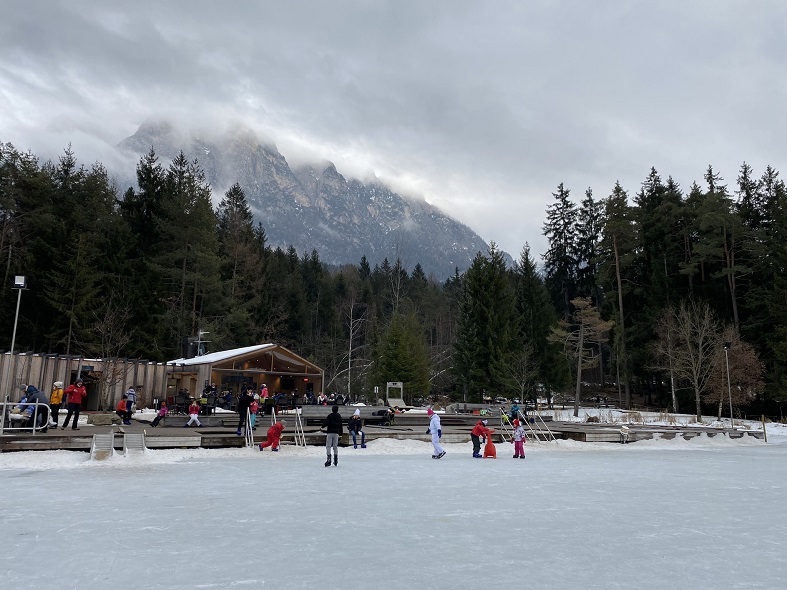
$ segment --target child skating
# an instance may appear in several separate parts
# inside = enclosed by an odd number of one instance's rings
[[[514,419],[513,424],[514,428],[513,435],[514,453],[513,458],[525,459],[524,444],[526,440],[526,435],[523,427],[518,419]]]

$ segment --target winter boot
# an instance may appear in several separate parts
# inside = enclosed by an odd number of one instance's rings
[[[241,436],[242,435],[240,427],[238,430],[237,428],[236,434],[237,436]]]
[[[365,433],[362,432],[361,435],[361,448],[366,448],[365,441]]]
[[[334,466],[338,466],[338,455],[334,455],[334,457],[333,462]]]
[[[482,458],[482,455],[478,453],[473,453],[473,457],[476,458]]]
[[[331,464],[331,460],[330,455],[329,455],[324,465],[325,467],[329,467]]]

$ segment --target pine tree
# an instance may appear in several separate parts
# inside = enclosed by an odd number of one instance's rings
[[[161,324],[164,330],[161,334],[163,350],[176,354],[184,338],[197,333],[198,329],[212,328],[212,322],[221,309],[218,244],[216,231],[217,219],[211,203],[211,190],[197,161],[189,162],[182,152],[173,161],[167,171],[166,188],[160,214],[154,218],[158,240],[154,261],[155,267],[161,278],[161,291],[166,305]]]
[[[624,292],[623,278],[633,262],[637,248],[636,229],[633,218],[633,213],[628,203],[628,195],[617,181],[612,193],[605,201],[605,223],[603,231],[602,247],[605,252],[605,268],[603,272],[616,295],[616,311],[615,342],[616,358],[624,386],[625,396],[623,403],[626,408],[631,407],[631,363],[629,357],[627,343],[626,320],[630,307],[626,303],[629,292]]]
[[[404,390],[405,401],[410,403],[417,397],[424,397],[428,395],[430,389],[428,356],[420,323],[413,313],[403,314],[394,313],[390,325],[379,348],[379,356],[376,363],[376,383],[382,385],[391,381],[402,381]]]
[[[571,312],[570,300],[574,297],[576,290],[577,264],[577,246],[576,230],[577,208],[570,200],[570,191],[561,183],[553,196],[556,202],[547,208],[547,220],[543,227],[543,232],[549,241],[549,247],[544,257],[544,269],[546,277],[546,285],[551,295],[555,307],[565,319],[569,317]]]
[[[454,371],[472,393],[480,397],[485,390],[504,393],[517,390],[511,379],[509,361],[514,349],[516,328],[514,295],[505,267],[505,261],[493,241],[487,258],[479,252],[464,277],[464,287],[460,309],[458,334],[454,355]]]
[[[568,368],[561,358],[560,351],[549,339],[552,327],[557,324],[557,315],[552,304],[547,290],[530,253],[530,246],[526,243],[513,270],[515,290],[518,332],[515,347],[515,362],[522,370],[518,371],[517,385],[519,385],[521,398],[529,397],[535,400],[537,387],[543,384],[548,395],[553,390],[565,386],[568,376]]]

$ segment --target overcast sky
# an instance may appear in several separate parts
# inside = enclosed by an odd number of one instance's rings
[[[80,162],[111,161],[111,148],[148,119],[172,118],[195,127],[211,128],[242,121],[275,142],[288,161],[331,159],[346,176],[376,175],[401,192],[423,197],[517,257],[526,241],[539,256],[547,246],[542,234],[544,213],[559,182],[564,182],[578,203],[589,186],[599,198],[608,196],[617,179],[633,196],[652,166],[687,189],[712,164],[732,188],[744,159],[760,174],[768,163],[784,172],[787,153],[787,1],[593,1],[454,0],[197,2],[5,0],[0,25],[0,139],[45,158],[56,158],[70,142]]]

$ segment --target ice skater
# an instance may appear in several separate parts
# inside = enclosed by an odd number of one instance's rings
[[[512,423],[514,427],[512,443],[514,444],[514,453],[513,458],[525,459],[524,444],[526,440],[526,435],[523,427],[518,419],[514,419]]]
[[[430,418],[429,428],[427,430],[427,434],[431,434],[431,437],[434,450],[432,457],[434,459],[440,459],[447,453],[442,447],[439,442],[442,435],[440,416],[431,408],[427,408],[427,414]]]
[[[326,429],[326,452],[327,458],[324,466],[328,468],[331,464],[331,449],[333,449],[333,462],[334,466],[338,466],[338,447],[339,439],[343,431],[342,418],[338,411],[339,409],[337,405],[333,405],[330,413],[323,422],[323,428]]]
[[[266,447],[270,446],[275,453],[279,451],[281,433],[286,425],[286,420],[281,420],[272,425],[267,432],[266,441],[265,441],[259,445],[259,450],[263,451]]]
[[[360,434],[361,438],[361,448],[366,448],[365,441],[365,434],[362,429],[362,421],[360,415],[360,410],[356,409],[353,415],[348,422],[348,431],[353,440],[353,447],[357,449],[358,448],[357,439],[357,435]]]
[[[480,452],[482,439],[484,443],[491,432],[489,430],[486,426],[488,421],[484,419],[477,422],[471,432],[471,438],[473,445],[473,458],[483,458]]]

